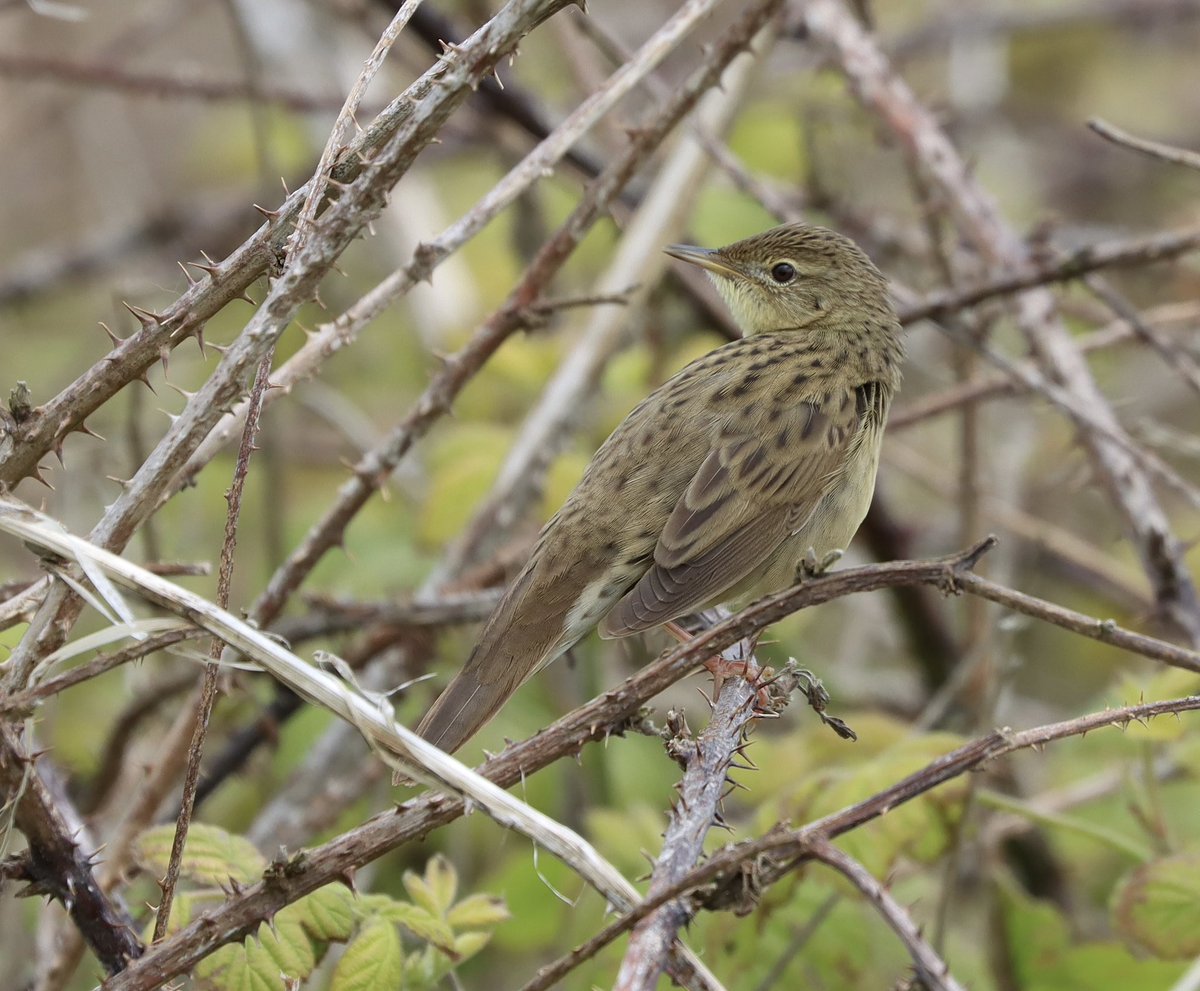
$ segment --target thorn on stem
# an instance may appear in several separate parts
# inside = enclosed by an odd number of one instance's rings
[[[163,320],[163,316],[130,303],[126,301],[121,301],[125,307],[139,322],[143,328],[148,331],[162,325]]]

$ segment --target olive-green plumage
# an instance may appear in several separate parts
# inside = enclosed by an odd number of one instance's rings
[[[902,352],[899,327],[882,275],[854,242],[823,228],[790,223],[715,251],[685,246],[666,248],[672,256],[705,268],[746,335],[689,364],[634,409],[595,454],[576,490],[543,530],[527,563],[496,608],[465,665],[426,715],[417,732],[447,751],[454,751],[478,731],[528,677],[569,649],[597,624],[603,637],[619,637],[647,630],[701,608],[787,587],[811,548],[819,556],[847,545],[870,506],[887,408],[899,383]]]

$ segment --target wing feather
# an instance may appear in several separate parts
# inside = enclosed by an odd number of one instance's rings
[[[772,410],[774,418],[751,429],[725,428],[704,458],[671,513],[656,546],[652,566],[610,612],[600,626],[601,635],[615,637],[645,630],[717,601],[762,567],[791,535],[800,530],[843,469],[858,438],[862,422],[854,397],[839,391]]]

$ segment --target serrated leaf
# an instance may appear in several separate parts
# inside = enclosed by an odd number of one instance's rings
[[[280,914],[293,913],[308,934],[315,939],[326,941],[344,941],[351,935],[356,918],[354,893],[342,885],[334,882],[309,894],[284,910]]]
[[[434,855],[426,864],[425,880],[437,902],[435,914],[444,917],[453,904],[457,893],[458,877],[455,869],[448,859],[439,853]]]
[[[1112,908],[1115,926],[1128,938],[1143,948],[1163,959],[1184,959],[1200,955],[1200,851],[1190,851],[1164,857],[1135,869],[1121,882],[1114,893]]]
[[[181,868],[182,875],[199,883],[217,886],[226,885],[230,878],[242,883],[252,883],[258,879],[266,868],[266,861],[249,840],[209,824],[193,823],[190,827]],[[139,837],[134,850],[135,861],[142,867],[160,878],[166,871],[175,830],[174,824],[148,830]]]
[[[444,952],[452,956],[456,955],[453,932],[444,920],[432,914],[424,907],[400,901],[390,900],[390,904],[379,907],[377,917],[400,925],[417,937],[436,946]]]
[[[441,914],[436,894],[424,878],[411,871],[405,871],[402,877],[403,884],[413,902],[422,907],[432,914],[437,915]]]
[[[484,893],[479,893],[468,896],[453,906],[446,916],[446,921],[455,929],[469,929],[495,925],[508,919],[510,915],[503,899],[497,896]]]
[[[453,964],[444,954],[427,944],[420,949],[405,956],[405,977],[412,987],[423,989],[438,989],[438,984],[453,968]]]
[[[400,938],[394,926],[381,917],[366,923],[347,947],[335,970],[330,983],[330,991],[397,991],[404,986],[403,953]]]
[[[197,965],[196,975],[223,991],[286,991],[285,980],[274,957],[256,939],[248,939],[245,944],[224,946]]]
[[[263,948],[276,962],[281,972],[289,977],[302,978],[308,976],[315,966],[316,958],[312,944],[296,914],[283,910],[276,915],[273,925],[260,927],[258,938]]]
[[[303,979],[311,974],[316,964],[316,954],[297,917],[286,908],[276,916],[274,926],[261,926],[256,935],[248,938],[241,944],[226,945],[203,960],[196,966],[196,974],[222,991],[284,991],[288,979]]]

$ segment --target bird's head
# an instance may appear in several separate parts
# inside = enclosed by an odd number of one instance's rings
[[[826,324],[832,329],[892,313],[885,279],[864,252],[852,240],[823,227],[795,223],[783,225],[715,250],[686,245],[672,245],[664,249],[668,255],[705,269],[746,335]]]

